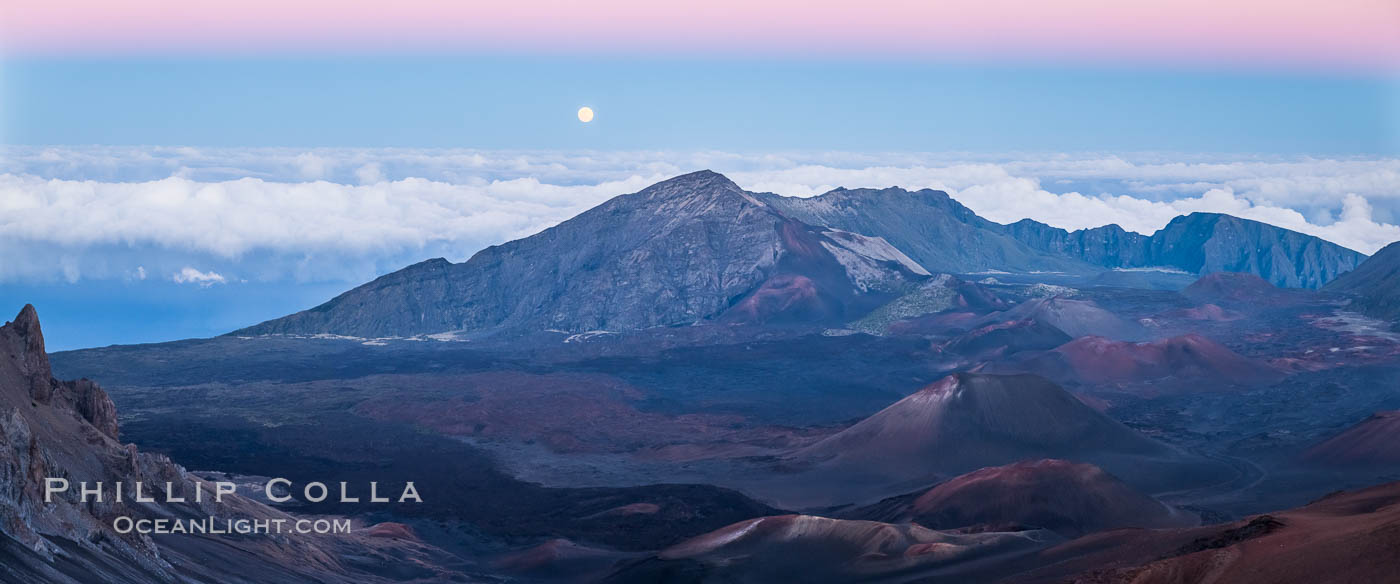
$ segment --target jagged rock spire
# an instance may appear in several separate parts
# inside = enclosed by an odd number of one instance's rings
[[[51,399],[53,391],[53,382],[43,336],[36,310],[31,304],[26,304],[12,321],[0,328],[6,334],[2,335],[8,350],[20,373],[28,380],[31,399],[38,403],[48,403]]]

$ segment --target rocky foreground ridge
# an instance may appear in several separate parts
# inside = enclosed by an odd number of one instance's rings
[[[226,495],[217,503],[213,485],[192,475],[162,455],[140,452],[135,446],[120,444],[116,410],[106,393],[91,380],[59,381],[52,376],[36,311],[28,304],[13,320],[0,328],[0,559],[0,581],[46,583],[125,582],[341,582],[450,581],[462,576],[439,566],[446,554],[409,538],[387,538],[364,535],[269,534],[263,535],[143,535],[133,531],[119,533],[112,523],[119,517],[138,519],[185,519],[215,517],[220,519],[293,520],[292,516],[238,495]],[[102,482],[108,489],[103,501],[81,500],[78,485]],[[137,502],[129,495],[119,503],[113,495],[117,482],[130,495],[139,481],[154,502]],[[47,478],[66,479],[73,487],[46,500],[45,487]],[[183,503],[167,503],[167,495],[187,500]]]

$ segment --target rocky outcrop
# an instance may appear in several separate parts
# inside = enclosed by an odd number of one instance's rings
[[[69,400],[74,411],[90,424],[112,439],[118,439],[119,430],[115,405],[103,389],[94,382],[85,378],[77,380],[59,382],[60,393]]]

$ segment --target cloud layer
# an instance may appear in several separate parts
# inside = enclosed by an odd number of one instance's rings
[[[10,148],[0,158],[0,251],[8,260],[0,266],[0,281],[131,278],[134,273],[201,286],[241,280],[361,281],[411,262],[440,255],[459,262],[485,246],[532,234],[610,198],[680,173],[707,167],[723,172],[747,189],[808,197],[838,186],[940,188],[988,219],[1005,223],[1028,217],[1071,230],[1114,223],[1149,234],[1177,215],[1198,210],[1229,213],[1320,236],[1367,254],[1400,237],[1400,159],[1218,158],[1147,154],[1133,156],[807,153],[751,155],[719,152],[499,152],[464,150],[360,149]]]

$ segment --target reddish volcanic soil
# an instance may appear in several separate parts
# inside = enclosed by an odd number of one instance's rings
[[[1245,316],[1237,312],[1225,309],[1215,304],[1206,303],[1200,306],[1186,309],[1172,313],[1173,316],[1179,316],[1191,320],[1225,322],[1229,322],[1243,319]]]
[[[1291,299],[1289,294],[1256,275],[1243,273],[1218,272],[1205,275],[1181,291],[1182,295],[1197,301],[1228,304],[1275,305],[1285,303]]]
[[[1088,584],[1186,584],[1199,583],[1262,584],[1315,584],[1325,582],[1371,583],[1394,582],[1400,539],[1400,483],[1391,483],[1354,492],[1335,494],[1302,508],[1259,516],[1230,524],[1187,529],[1148,531],[1115,531],[1087,536],[1042,552],[1038,560],[1053,565],[1012,580],[1020,582],[1070,582]]]
[[[812,227],[793,221],[784,221],[778,227],[783,253],[772,273],[758,288],[749,293],[718,317],[718,321],[727,324],[829,323],[835,324],[868,311],[891,299],[888,294],[867,294],[867,290],[853,283],[846,267],[823,244],[832,241],[828,236],[818,233]],[[906,269],[902,274],[912,276]]]
[[[1053,326],[1033,320],[1019,320],[993,324],[971,331],[950,341],[944,346],[942,350],[976,359],[985,359],[1014,354],[1022,351],[1045,350],[1051,349],[1070,341],[1071,337]]]
[[[755,291],[726,312],[720,321],[732,324],[755,324],[786,320],[801,321],[821,321],[840,314],[839,309],[819,293],[816,285],[810,278],[800,275],[783,274],[769,278]]]
[[[550,540],[533,547],[504,556],[495,562],[495,567],[510,573],[528,577],[533,581],[595,582],[609,571],[614,563],[631,555],[624,553],[581,545],[567,539],[560,538]]]
[[[659,505],[652,503],[639,502],[615,507],[595,514],[588,517],[589,518],[616,516],[643,515],[650,515],[658,513],[661,509]]]
[[[1315,464],[1331,466],[1389,466],[1400,465],[1400,411],[1386,411],[1377,413],[1337,435],[1307,450],[1302,456],[1303,460]]]
[[[413,541],[417,541],[421,540],[411,527],[401,523],[391,522],[384,522],[375,525],[369,528],[365,534],[369,537],[408,540]]]
[[[842,431],[795,453],[794,460],[912,478],[919,472],[957,474],[972,469],[1030,458],[1061,457],[1080,458],[1074,455],[1106,454],[1164,456],[1172,452],[1166,447],[1139,434],[1096,411],[1044,378],[1032,375],[990,375],[963,373],[949,376]]]
[[[1334,494],[1301,508],[1252,517],[1232,523],[1188,528],[1124,529],[1098,532],[1059,545],[1043,531],[962,533],[930,530],[918,525],[792,515],[745,520],[678,544],[644,560],[632,562],[610,575],[608,582],[829,582],[878,581],[897,575],[908,581],[1112,584],[1313,584],[1325,582],[1372,583],[1393,582],[1400,540],[1400,483],[1391,483],[1354,492]]]
[[[1195,333],[1163,340],[1141,343],[1116,342],[1100,337],[1082,337],[1053,350],[1065,360],[1077,380],[1090,384],[1126,384],[1170,377],[1181,379],[1203,379],[1235,385],[1251,385],[1275,382],[1283,377],[1282,373],[1262,363],[1246,358],[1207,338]]]
[[[1051,326],[1073,337],[1092,335],[1122,340],[1138,340],[1146,337],[1146,332],[1141,325],[1126,320],[1088,300],[1073,300],[1060,297],[1052,297],[1028,300],[1006,311],[990,314],[980,320],[979,324],[993,324],[1010,320],[1034,320]]]
[[[705,414],[669,415],[638,410],[631,404],[645,396],[643,391],[610,376],[590,374],[537,374],[515,371],[502,371],[472,374],[420,376],[422,392],[407,400],[401,393],[372,398],[355,406],[355,413],[379,420],[412,424],[447,435],[539,443],[556,452],[652,452],[662,456],[670,448],[690,446],[677,455],[733,452],[747,455],[768,449],[790,448],[809,441],[791,430],[753,426],[740,416]]]
[[[973,282],[958,280],[957,287],[959,294],[957,298],[958,307],[980,311],[1001,310],[1008,306],[1006,301],[987,288]]]
[[[918,496],[898,520],[910,520],[932,528],[947,529],[981,525],[999,526],[1014,525],[1047,529],[1070,536],[1119,527],[1162,527],[1195,524],[1194,518],[1180,515],[1156,500],[1133,489],[1112,475],[1091,464],[1052,459],[1020,462],[1004,466],[986,468],[951,479]]]

